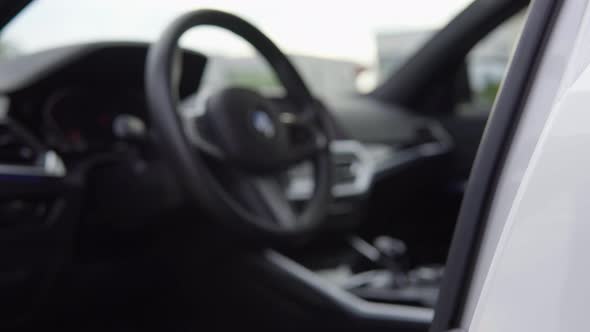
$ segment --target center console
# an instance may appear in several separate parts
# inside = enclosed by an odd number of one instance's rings
[[[357,318],[387,322],[404,322],[426,332],[432,319],[443,271],[442,265],[409,266],[406,256],[406,246],[402,241],[386,236],[366,239],[353,235],[342,241],[338,240],[327,253],[311,250],[303,254],[280,253],[273,251],[266,252],[265,259],[270,266],[292,282],[297,282],[305,293],[311,293],[329,305]],[[430,123],[422,130],[421,138],[410,144],[400,145],[365,143],[353,140],[337,140],[332,142],[331,149],[334,166],[334,184],[332,191],[334,199],[330,207],[326,227],[350,234],[355,234],[355,227],[364,220],[365,205],[375,183],[385,178],[389,179],[422,162],[448,154],[452,148],[452,141],[444,129],[437,123]],[[294,204],[302,204],[310,197],[314,187],[311,165],[303,164],[289,172],[287,195]]]
[[[368,323],[372,325],[388,326],[405,331],[427,331],[434,316],[434,310],[430,308],[400,304],[384,303],[365,299],[349,291],[322,275],[309,269],[289,258],[275,251],[269,250],[264,253],[265,275],[272,275],[273,280],[289,287],[301,300],[310,301],[316,306],[321,306],[359,323]]]

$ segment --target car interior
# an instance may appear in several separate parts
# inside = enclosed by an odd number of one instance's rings
[[[130,331],[186,331],[246,328],[269,330],[428,331],[434,315],[447,256],[464,191],[493,102],[481,103],[472,85],[470,57],[478,46],[508,23],[517,28],[504,32],[516,43],[529,1],[475,0],[432,35],[402,64],[370,91],[334,98],[320,98],[286,54],[250,20],[217,9],[198,9],[178,15],[152,42],[111,40],[78,43],[0,59],[0,320],[1,330]],[[242,85],[208,89],[205,83],[210,58],[199,50],[179,46],[179,39],[188,29],[211,25],[237,36],[253,47],[280,84],[283,94],[268,95]],[[35,1],[0,2],[0,27],[5,26]]]

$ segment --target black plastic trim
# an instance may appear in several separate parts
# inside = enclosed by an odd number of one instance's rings
[[[563,0],[537,0],[532,2],[527,20],[509,68],[508,73],[485,130],[470,177],[465,196],[460,212],[447,262],[446,273],[441,287],[441,291],[430,332],[438,332],[457,327],[460,321],[476,260],[490,206],[507,153],[543,54],[550,33],[560,11]]]
[[[304,302],[306,308],[315,308],[316,311],[324,309],[328,312],[337,313],[368,329],[376,327],[386,327],[392,331],[426,331],[431,323],[433,315],[433,309],[414,306],[387,304],[366,301],[322,279],[309,270],[276,251],[269,250],[263,253],[264,259],[253,261],[258,263],[258,267],[264,269],[264,274],[272,276],[272,283],[279,286],[284,295],[288,294],[295,295],[299,300]]]
[[[0,30],[6,26],[19,12],[29,4],[33,0],[15,0],[11,1],[6,1],[0,2]]]
[[[472,3],[446,26],[432,36],[430,40],[380,86],[370,94],[379,99],[395,104],[414,109],[424,100],[424,92],[432,90],[436,85],[446,81],[451,77],[456,76],[457,71],[465,61],[465,57],[478,42],[501,24],[528,6],[529,0],[477,0]],[[441,111],[439,105],[437,111]]]
[[[82,66],[86,69],[96,67],[96,61],[100,62],[102,58],[117,58],[117,62],[112,64],[112,67],[118,68],[122,66],[131,71],[144,70],[144,62],[150,44],[145,42],[125,41],[103,41],[69,45],[53,48],[0,61],[0,94],[14,94],[50,77],[56,73],[60,73],[71,67]],[[183,49],[184,55],[183,60],[183,73],[180,84],[180,96],[184,98],[192,93],[198,88],[200,81],[194,79],[200,77],[207,61],[206,57],[200,53],[189,50]],[[130,65],[127,57],[133,57]],[[82,63],[87,61],[91,63]]]

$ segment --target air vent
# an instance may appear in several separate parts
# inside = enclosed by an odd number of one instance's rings
[[[34,166],[39,159],[39,153],[32,143],[28,140],[26,136],[19,134],[15,128],[7,123],[0,123],[0,164],[5,165]]]
[[[349,183],[354,182],[357,176],[357,170],[359,161],[358,156],[353,153],[333,153],[334,174],[334,178],[335,184]]]
[[[368,192],[372,179],[374,167],[373,159],[369,151],[362,143],[352,140],[335,140],[331,142],[330,149],[332,154],[333,172],[333,182],[332,193],[335,198],[348,198],[363,195]],[[301,165],[289,171],[289,184],[287,190],[287,195],[290,200],[298,201],[307,200],[312,196],[314,187],[313,170],[312,164],[308,162]]]

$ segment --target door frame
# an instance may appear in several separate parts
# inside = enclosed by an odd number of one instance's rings
[[[533,0],[530,5],[528,15],[516,49],[486,127],[471,173],[453,237],[433,322],[430,331],[441,332],[459,328],[471,282],[491,205],[508,152],[533,82],[538,69],[551,32],[565,0]]]

